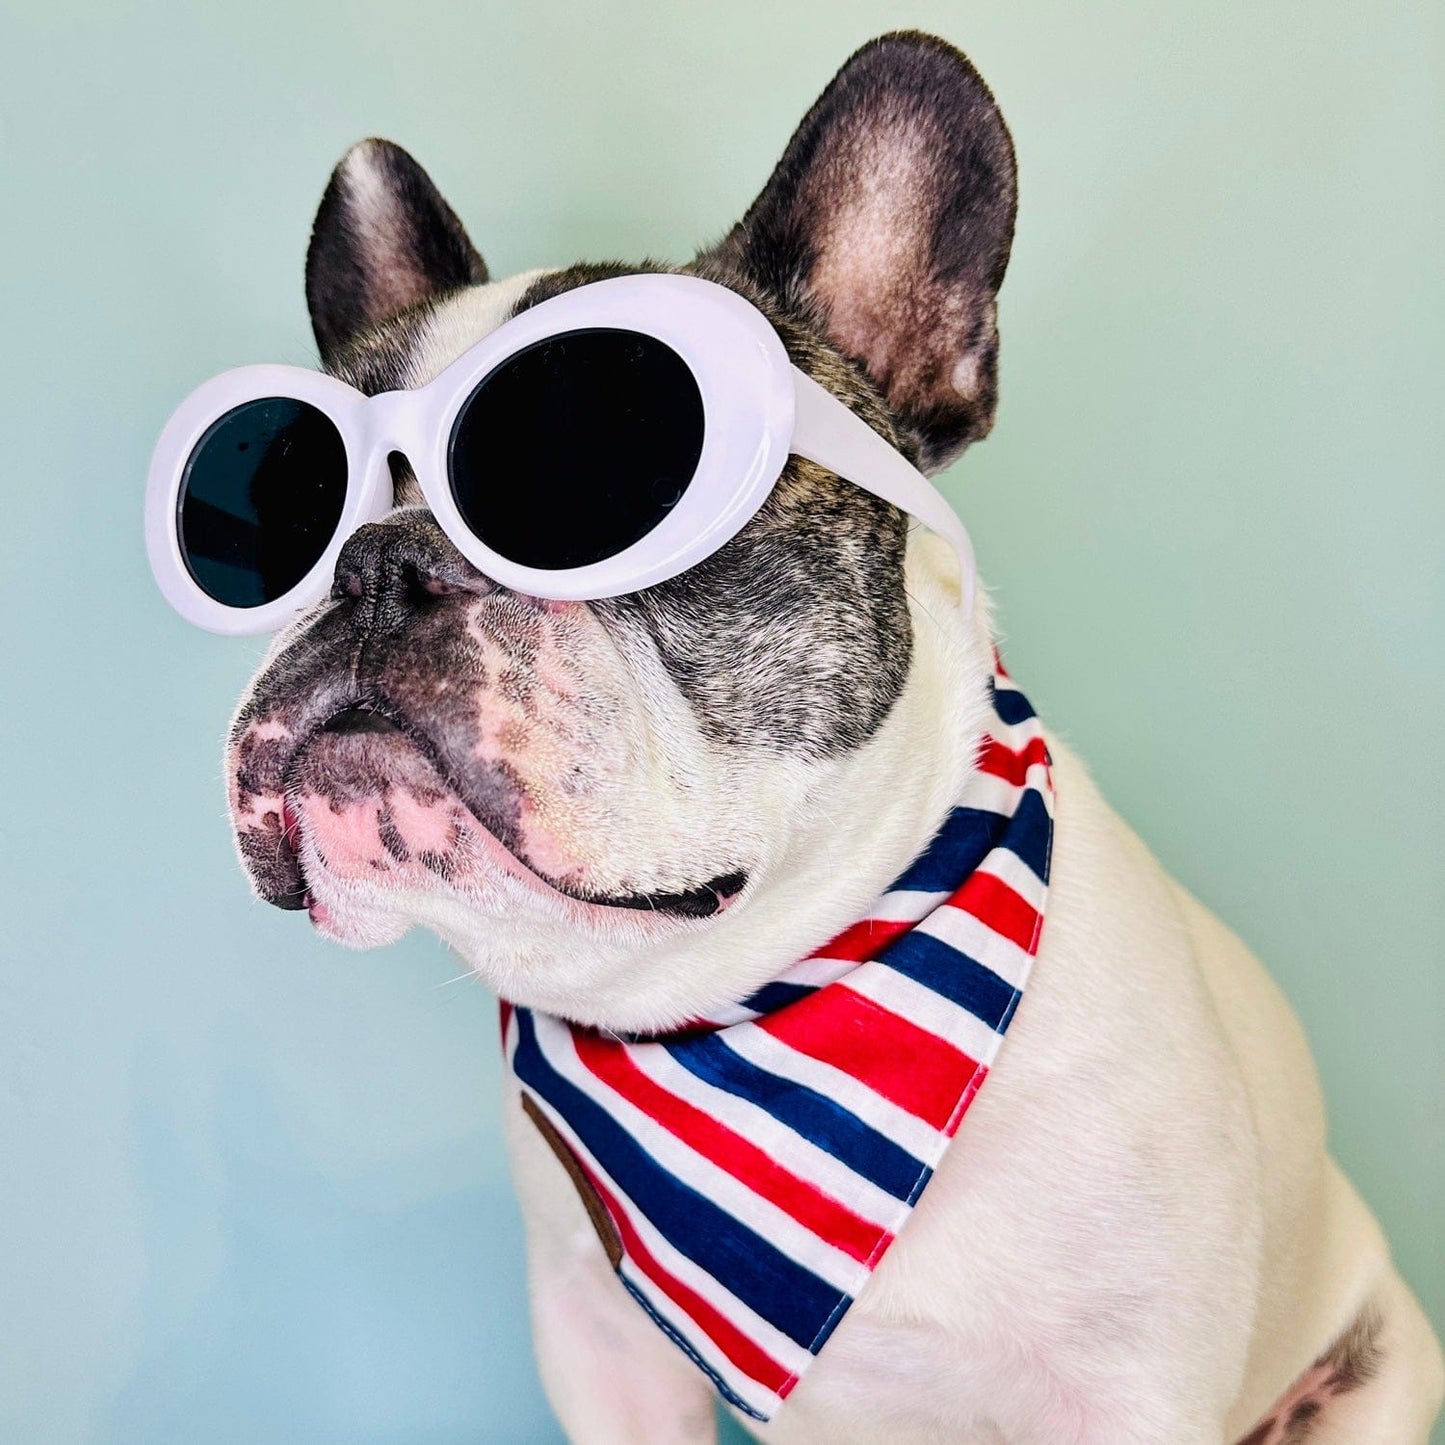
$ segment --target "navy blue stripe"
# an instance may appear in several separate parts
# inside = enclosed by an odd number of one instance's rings
[[[958,807],[953,809],[928,847],[891,886],[893,890],[902,889],[933,892],[953,891],[965,877],[973,873],[996,842],[1007,821],[1003,815],[979,809]]]
[[[830,1098],[799,1083],[781,1077],[755,1065],[734,1051],[719,1033],[692,1038],[669,1049],[671,1057],[701,1080],[758,1106],[893,1197],[905,1201],[913,1197],[920,1175],[927,1172],[924,1163]]]
[[[1015,989],[991,970],[959,950],[926,933],[915,931],[901,936],[880,953],[881,962],[959,1005],[994,1029],[1002,1026],[1015,994]]]
[[[759,1013],[771,1013],[810,995],[816,991],[815,986],[774,981],[765,985],[743,1001],[743,1006]]]
[[[517,1010],[518,1041],[514,1057],[514,1071],[571,1125],[607,1174],[677,1250],[721,1282],[742,1301],[802,1347],[807,1349],[844,1295],[665,1169],[596,1101],[555,1070],[540,1048],[529,1010]]]
[[[1048,882],[1050,844],[1053,825],[1041,794],[1035,788],[1027,788],[1021,796],[1017,808],[999,844],[1016,854],[1044,884]]]
[[[1011,689],[1001,689],[996,686],[994,678],[989,677],[989,686],[991,701],[995,710],[1000,718],[1006,725],[1015,726],[1036,716],[1035,711],[1022,693]]]

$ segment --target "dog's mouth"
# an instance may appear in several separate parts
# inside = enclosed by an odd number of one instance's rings
[[[297,746],[285,770],[284,804],[275,848],[287,852],[287,887],[262,892],[278,908],[309,911],[314,923],[324,922],[327,911],[306,871],[311,858],[328,871],[383,883],[409,877],[429,883],[452,882],[476,860],[589,910],[624,910],[678,921],[713,918],[738,900],[749,882],[749,870],[733,867],[692,884],[647,891],[601,891],[538,864],[530,854],[518,817],[519,782],[500,764],[469,780],[456,777],[427,733],[379,701],[352,701],[324,720]]]

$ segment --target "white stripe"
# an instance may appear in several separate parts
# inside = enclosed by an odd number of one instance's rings
[[[1046,769],[1039,763],[1028,768],[1025,784],[1018,786],[994,775],[975,770],[966,781],[959,806],[997,813],[1011,819],[1015,816],[1023,794],[1031,788],[1038,793],[1051,819],[1054,815],[1054,800],[1052,791],[1047,785]]]
[[[969,956],[995,973],[1014,989],[1020,990],[1025,986],[1033,961],[1027,951],[962,909],[946,906],[938,910],[920,925],[918,930]]]
[[[992,1066],[1002,1037],[975,1015],[922,984],[882,964],[864,966],[841,987],[850,989],[965,1053],[976,1062]]]
[[[1008,738],[1018,740],[1020,745],[1025,741],[1044,738],[1044,730],[1041,718],[1035,715],[1022,719],[1015,723],[1008,723],[998,716],[997,721],[999,726],[995,734],[1006,734]]]
[[[868,1267],[822,1238],[706,1156],[697,1152],[589,1071],[577,1055],[572,1032],[564,1026],[549,1031],[544,1050],[554,1069],[595,1100],[662,1168],[776,1247],[779,1251],[841,1292],[856,1295],[868,1278]]]
[[[775,983],[815,989],[831,984],[858,966],[858,960],[828,957],[825,953],[803,958],[758,990],[768,987]],[[763,1016],[762,1011],[751,1007],[743,1002],[722,1007],[700,1021],[723,1028],[755,1020]],[[948,894],[920,894],[915,896],[931,899],[947,900]]]
[[[933,1164],[942,1137],[937,1130],[866,1086],[861,1080],[830,1065],[801,1054],[755,1025],[743,1025],[728,1034],[726,1043],[749,1062],[769,1072],[813,1090],[847,1110],[924,1163]]]
[[[854,961],[822,957],[809,957],[798,962],[778,977],[778,982],[808,987],[821,987],[836,980],[858,964]]]
[[[995,692],[1021,692],[1018,684],[999,667],[991,668],[991,670]]]
[[[951,897],[949,892],[900,889],[885,893],[870,908],[867,914],[848,930],[869,922],[916,924],[925,919],[931,911]],[[830,956],[824,944],[817,956],[802,960],[781,974],[777,981],[804,984],[820,987],[836,980],[858,965],[859,960]]]
[[[1035,912],[1042,913],[1047,887],[1020,856],[1007,847],[995,847],[980,863],[977,872],[989,874],[997,878],[1022,897]]]
[[[694,1076],[665,1049],[639,1049],[634,1052],[634,1060],[647,1075],[671,1093],[684,1098],[767,1153],[792,1174],[840,1202],[890,1234],[896,1232],[910,1212],[908,1206],[851,1169],[848,1165],[755,1104]]]
[[[948,891],[926,891],[902,889],[886,893],[872,905],[861,922],[879,921],[917,924],[951,896]],[[858,965],[858,960],[828,956],[825,945],[817,954],[800,959],[769,982],[815,988],[819,988],[836,981]],[[740,1003],[724,1007],[706,1016],[706,1021],[724,1027],[737,1023],[751,1021],[761,1016],[761,1012]]]
[[[800,1374],[814,1357],[728,1290],[718,1279],[675,1248],[637,1208],[626,1193],[592,1155],[567,1123],[544,1099],[534,1094],[534,1099],[563,1138],[625,1209],[628,1221],[659,1266],[707,1302],[760,1349],[790,1374]],[[759,1384],[726,1357],[702,1327],[643,1273],[641,1266],[625,1255],[629,1278],[663,1316],[675,1325],[694,1349],[750,1404],[764,1410],[776,1403],[770,1390]]]
[[[934,908],[945,901],[951,895],[949,890],[937,892],[907,889],[900,889],[886,893],[869,908],[864,920],[913,923],[922,920]]]
[[[919,924],[952,896],[949,891],[904,890],[887,892],[872,905],[862,922],[874,921]],[[828,956],[825,945],[817,955],[803,958],[780,974],[773,982],[806,987],[819,988],[835,982],[858,966],[859,960]],[[710,1017],[710,1021],[721,1022],[726,1013],[728,1023],[750,1021],[761,1016],[759,1011],[738,1004],[730,1010],[722,1010]]]
[[[740,1003],[725,1006],[706,1016],[700,1016],[698,1022],[712,1025],[718,1028],[727,1028],[739,1023],[748,1022],[761,1016],[759,1012]]]

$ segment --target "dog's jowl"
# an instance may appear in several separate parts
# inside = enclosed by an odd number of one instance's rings
[[[579,1442],[707,1440],[718,1397],[759,1437],[777,1441],[1189,1445],[1238,1441],[1424,1443],[1441,1395],[1441,1355],[1370,1214],[1326,1152],[1320,1095],[1302,1034],[1279,993],[1241,943],[1162,871],[1031,707],[995,649],[992,611],[965,544],[923,481],[993,426],[998,384],[998,303],[1015,223],[1015,154],[996,101],[964,56],[932,37],[898,33],[864,46],[826,87],[743,219],[684,266],[592,262],[496,280],[425,172],[397,146],[366,140],[342,158],[322,199],[306,269],[307,297],[328,380],[267,393],[285,426],[336,427],[336,523],[320,483],[228,453],[200,493],[198,448],[170,513],[215,547],[269,608],[296,599],[236,714],[225,763],[239,854],[258,893],[344,944],[377,946],[419,924],[439,934],[503,1000],[509,1140],[529,1238],[533,1330],[543,1382],[565,1430]],[[262,556],[275,521],[304,508],[317,536],[292,531],[285,576]],[[251,494],[222,516],[235,469],[255,478]],[[227,627],[233,602],[196,602]],[[722,359],[733,333],[759,340]]]

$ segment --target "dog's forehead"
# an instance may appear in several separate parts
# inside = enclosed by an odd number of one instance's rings
[[[543,267],[499,280],[464,288],[437,301],[400,314],[367,333],[333,368],[342,379],[368,394],[423,387],[462,354],[513,316],[521,299],[540,278],[550,273]]]
[[[513,316],[521,299],[539,278],[549,273],[544,268],[536,268],[501,280],[463,290],[441,300],[431,309],[414,351],[410,386],[424,385],[458,357]]]

